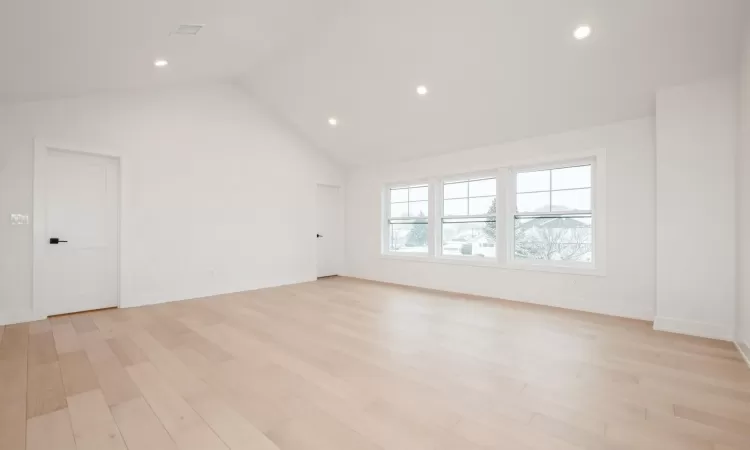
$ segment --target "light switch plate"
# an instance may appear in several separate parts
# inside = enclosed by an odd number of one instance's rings
[[[11,225],[28,225],[29,223],[29,217],[28,215],[18,214],[12,214],[11,213],[10,218]]]

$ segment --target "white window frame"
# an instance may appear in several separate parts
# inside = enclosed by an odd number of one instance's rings
[[[431,180],[422,179],[409,182],[390,183],[386,185],[383,194],[383,205],[381,226],[382,230],[381,237],[381,246],[382,254],[400,258],[418,259],[422,259],[434,256],[434,222],[433,217],[434,203],[433,199],[434,195],[434,185]],[[428,189],[428,213],[426,218],[428,227],[428,236],[427,241],[428,251],[424,253],[395,252],[390,250],[390,220],[419,220],[423,218],[419,217],[390,217],[391,203],[391,190],[407,188],[416,186],[426,186]]]
[[[496,225],[496,230],[500,216],[498,212],[500,205],[498,202],[498,196],[501,192],[499,181],[500,179],[498,170],[492,171],[483,171],[445,177],[437,180],[435,190],[436,206],[435,211],[441,213],[435,217],[435,236],[434,245],[437,257],[446,261],[454,261],[460,263],[465,262],[482,265],[498,265],[501,255],[498,249],[498,242],[502,236],[496,236],[496,254],[495,258],[489,258],[477,256],[465,256],[443,255],[443,238],[442,233],[444,220],[457,220],[463,219],[468,220],[489,218],[494,216]],[[474,215],[468,214],[464,216],[446,216],[444,209],[445,204],[444,191],[446,183],[459,182],[473,180],[491,179],[495,178],[495,185],[496,211],[494,215]],[[467,199],[467,208],[469,203]]]
[[[539,270],[571,269],[575,271],[595,273],[603,271],[603,254],[599,248],[602,243],[598,236],[600,227],[598,218],[599,214],[597,201],[599,186],[598,174],[601,158],[596,156],[586,157],[587,158],[566,159],[541,164],[519,165],[512,167],[508,179],[507,193],[506,234],[506,260],[509,267],[522,269]],[[556,217],[562,215],[575,215],[578,214],[590,214],[592,223],[591,230],[592,238],[592,262],[536,260],[518,259],[515,256],[515,220],[517,216],[545,216]],[[591,211],[556,211],[548,213],[517,213],[517,175],[521,173],[568,168],[591,165]],[[550,184],[550,193],[553,188]]]
[[[597,149],[569,154],[547,155],[537,158],[456,175],[449,175],[417,179],[406,182],[386,183],[382,191],[381,232],[381,257],[397,260],[497,268],[507,270],[524,270],[594,276],[606,276],[606,149]],[[516,173],[521,172],[545,170],[588,164],[592,166],[591,194],[592,236],[592,263],[537,260],[515,260],[514,219],[516,212]],[[442,231],[444,182],[454,180],[486,178],[495,177],[497,183],[496,192],[496,258],[442,255]],[[428,253],[391,252],[389,247],[390,233],[390,190],[418,185],[428,185]]]

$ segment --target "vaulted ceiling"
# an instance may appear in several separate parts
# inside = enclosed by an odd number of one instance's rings
[[[321,36],[297,48],[297,52],[249,78],[256,93],[312,141],[349,164],[405,159],[611,122],[653,114],[656,88],[687,82],[727,71],[737,65],[741,30],[740,0],[380,0],[351,2]],[[573,38],[574,28],[585,22],[594,30],[590,38],[579,42]],[[414,91],[418,85],[428,86],[430,93],[422,99]],[[331,115],[340,121],[335,129],[326,122]]]
[[[112,90],[188,84],[233,79],[250,73],[270,58],[279,56],[311,34],[318,34],[335,15],[341,0],[8,0],[2,0],[0,6],[0,101],[34,100]],[[206,26],[195,36],[169,36],[180,24],[202,24]],[[169,60],[169,66],[157,71],[152,62],[159,58]]]
[[[346,164],[355,165],[406,159],[653,114],[654,92],[660,87],[688,82],[733,70],[737,65],[743,18],[743,0],[279,0],[26,0],[3,2],[0,6],[0,101],[15,101],[74,95],[107,90],[186,84],[211,80],[238,80],[280,118],[313,144]],[[206,24],[197,37],[168,36],[180,24]],[[573,38],[573,29],[583,23],[591,25],[593,34],[583,42]],[[168,58],[168,68],[153,68],[154,58]],[[422,98],[414,90],[424,84],[430,92]],[[328,124],[330,116],[339,119],[336,128]]]

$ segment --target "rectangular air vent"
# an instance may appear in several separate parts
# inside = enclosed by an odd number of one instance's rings
[[[196,35],[203,27],[203,25],[197,24],[182,24],[175,30],[170,33],[170,35]]]

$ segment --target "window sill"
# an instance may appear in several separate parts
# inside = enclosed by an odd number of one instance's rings
[[[495,261],[486,261],[476,258],[461,259],[452,257],[421,255],[406,255],[390,253],[381,253],[380,257],[384,259],[401,261],[453,265],[469,266],[507,270],[519,270],[537,272],[542,272],[601,277],[606,276],[606,272],[602,269],[594,267],[575,267],[556,265],[551,265],[524,263],[515,262],[506,264],[502,264]]]
[[[424,263],[434,262],[434,257],[427,254],[409,254],[387,253],[381,253],[380,256],[383,259],[399,261],[413,262],[417,262]]]
[[[550,264],[540,264],[513,262],[500,266],[506,269],[513,270],[518,270],[542,272],[556,273],[589,276],[606,276],[606,272],[600,268],[592,266],[588,267],[582,266],[570,266]]]

